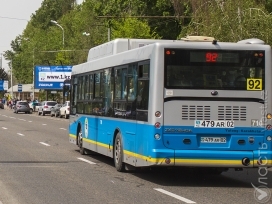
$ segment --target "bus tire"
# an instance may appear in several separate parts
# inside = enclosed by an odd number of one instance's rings
[[[79,151],[81,155],[85,155],[86,154],[86,150],[83,146],[83,138],[82,131],[81,127],[78,128],[80,128],[78,132],[77,139],[78,144],[79,148]]]
[[[117,171],[121,172],[125,170],[125,165],[123,161],[123,150],[122,137],[120,132],[118,132],[115,139],[114,146],[114,155],[113,155],[115,167]]]

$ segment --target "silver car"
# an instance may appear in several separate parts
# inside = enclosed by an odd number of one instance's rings
[[[14,113],[24,112],[27,113],[32,113],[32,111],[29,106],[28,102],[21,101],[17,101],[16,105],[14,107]]]
[[[38,115],[42,115],[44,116],[45,114],[49,114],[51,113],[51,109],[58,103],[55,101],[44,101],[42,102],[41,103],[41,104],[38,108]]]

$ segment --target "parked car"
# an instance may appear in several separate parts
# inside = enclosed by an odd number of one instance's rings
[[[42,102],[41,103],[41,104],[38,108],[38,115],[42,115],[44,116],[45,114],[49,114],[51,113],[51,109],[58,103],[55,101],[44,101]]]
[[[59,114],[60,112],[60,108],[64,105],[62,104],[56,104],[51,110],[51,113],[50,114],[52,118],[54,116],[57,117],[61,114]]]
[[[63,115],[64,117],[64,118],[68,119],[69,118],[70,110],[70,101],[66,101],[64,105],[60,108],[60,119]]]
[[[0,103],[0,108],[3,109],[4,109],[4,105],[1,101]]]
[[[27,113],[32,113],[32,111],[29,106],[28,102],[24,101],[17,101],[15,106],[14,107],[14,113],[24,112]]]
[[[30,101],[29,105],[33,112],[37,111],[38,110],[38,106],[40,106],[40,103],[38,102],[33,102],[35,103],[31,102]]]

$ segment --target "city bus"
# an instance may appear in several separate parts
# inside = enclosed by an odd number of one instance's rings
[[[78,146],[81,154],[95,152],[112,158],[117,171],[123,171],[140,167],[177,167],[204,168],[212,173],[219,174],[231,168],[238,170],[272,165],[271,136],[272,123],[271,106],[271,47],[258,39],[243,40],[236,43],[226,42],[220,42],[211,37],[199,36],[190,36],[179,40],[118,39],[117,39],[90,49],[87,62],[73,66],[71,80],[71,107],[69,131],[69,141]]]

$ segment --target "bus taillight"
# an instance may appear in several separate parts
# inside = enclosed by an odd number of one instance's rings
[[[160,117],[161,116],[161,112],[160,111],[156,111],[155,114],[156,117]]]
[[[156,121],[155,126],[158,130],[161,126],[162,125],[158,122],[157,123]]]
[[[154,137],[156,140],[160,140],[160,134],[155,134]]]
[[[171,159],[167,158],[166,157],[165,162],[166,164],[170,164],[171,163]]]
[[[272,137],[271,136],[267,136],[266,140],[269,141],[271,141],[272,139]]]
[[[266,116],[267,119],[272,119],[272,114],[268,113]]]
[[[272,129],[272,125],[268,124],[266,127],[267,130],[271,130]]]

